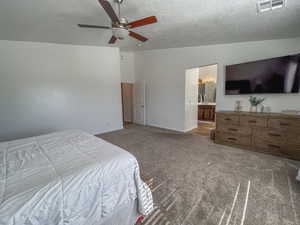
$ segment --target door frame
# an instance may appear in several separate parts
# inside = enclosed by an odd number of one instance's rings
[[[206,64],[198,66],[192,66],[188,68],[185,69],[185,72],[190,69],[205,67],[210,66],[217,65],[217,69],[216,84],[217,84],[216,87],[216,107],[217,109],[217,99],[218,93],[220,90],[219,91],[220,87],[219,89],[218,84],[220,80],[219,73],[220,75],[220,64],[216,62],[217,63]],[[187,121],[184,121],[184,125],[186,122]],[[187,132],[186,130],[183,132]],[[184,106],[185,108],[185,103]],[[216,109],[214,110],[217,111]],[[198,112],[197,113],[198,115]],[[186,116],[185,117],[186,119]]]

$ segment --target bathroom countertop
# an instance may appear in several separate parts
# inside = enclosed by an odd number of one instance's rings
[[[198,105],[210,105],[215,106],[217,104],[215,103],[198,103]]]

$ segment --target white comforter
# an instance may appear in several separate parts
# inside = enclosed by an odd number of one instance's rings
[[[105,217],[112,215],[117,207],[138,199],[139,214],[148,215],[153,210],[152,196],[150,190],[140,179],[138,163],[131,154],[103,140],[78,130],[70,130],[37,137],[24,139],[8,142],[0,143],[0,225],[7,225],[89,225],[100,224]]]

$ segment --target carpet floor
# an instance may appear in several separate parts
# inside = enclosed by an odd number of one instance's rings
[[[144,178],[151,187],[154,196],[155,208],[154,212],[143,221],[142,225],[279,225],[300,225],[300,182],[296,181],[297,170],[300,166],[300,162],[263,154],[215,144],[207,137],[194,133],[183,134],[156,128],[133,125],[129,125],[123,130],[98,136],[131,152],[139,161]]]

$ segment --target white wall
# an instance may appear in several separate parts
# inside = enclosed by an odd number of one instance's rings
[[[132,52],[127,52],[123,51],[125,52],[121,52],[121,81],[125,83],[134,83],[135,81],[135,54]]]
[[[184,122],[185,114],[184,110],[185,82],[185,73],[186,69],[218,63],[218,79],[217,102],[217,110],[233,110],[235,100],[241,100],[245,110],[248,110],[248,96],[224,96],[224,79],[225,65],[233,64],[256,60],[293,54],[300,52],[300,37],[293,39],[271,40],[265,41],[251,42],[192,47],[145,51],[137,52],[135,57],[136,69],[136,81],[144,79],[147,83],[147,101],[146,105],[147,111],[147,124],[153,125],[180,131],[184,131]],[[279,112],[285,109],[296,109],[300,110],[300,94],[292,95],[264,95],[267,99],[265,103],[269,106],[273,112]]]
[[[94,134],[115,130],[122,128],[121,98],[120,83],[120,54],[118,48],[98,47],[79,46],[23,42],[0,41],[0,141],[30,136],[66,129],[79,128]]]

